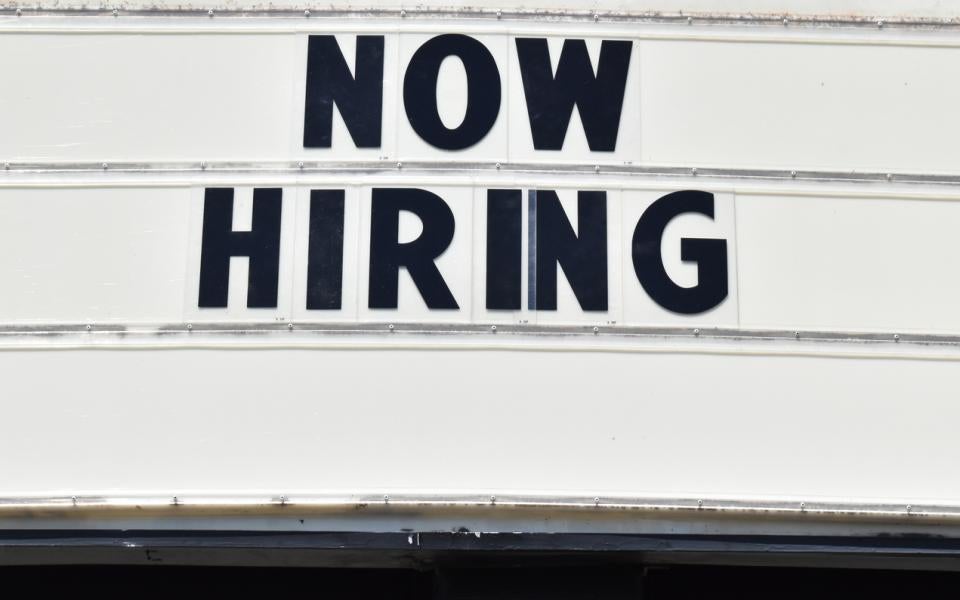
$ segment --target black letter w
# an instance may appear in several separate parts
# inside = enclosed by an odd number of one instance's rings
[[[596,76],[593,71],[584,39],[564,40],[555,78],[552,71],[547,39],[543,38],[516,38],[516,44],[534,147],[538,150],[561,150],[563,145],[574,105],[577,106],[590,151],[615,151],[632,46],[632,41],[602,41]]]

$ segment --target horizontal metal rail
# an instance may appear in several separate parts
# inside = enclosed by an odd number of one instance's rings
[[[125,6],[122,2],[115,5],[65,7],[61,4],[21,4],[13,2],[0,9],[0,15],[31,16],[93,16],[208,17],[349,18],[456,18],[591,22],[679,24],[719,24],[822,27],[827,26],[843,26],[880,29],[892,27],[896,28],[951,29],[960,28],[960,15],[948,18],[916,17],[897,15],[833,15],[801,14],[788,12],[766,13],[689,12],[529,9],[436,8],[419,6],[388,8],[339,8],[334,5],[325,7],[306,4],[284,8],[257,8],[253,6],[221,5],[211,1],[209,8],[143,7]]]
[[[138,496],[113,496],[91,495],[0,497],[0,518],[24,517],[41,518],[87,516],[105,518],[148,517],[161,515],[181,517],[194,516],[214,517],[293,514],[300,515],[333,515],[363,511],[370,515],[419,515],[451,513],[462,514],[481,512],[490,515],[516,513],[536,514],[571,513],[571,518],[617,514],[678,519],[717,516],[745,519],[770,518],[801,519],[814,522],[831,522],[960,524],[960,504],[942,504],[803,500],[741,499],[698,497],[640,497],[603,495],[591,496],[484,494],[422,494],[389,492],[381,494],[333,495],[296,494],[216,496],[181,494]]]
[[[418,334],[422,335],[515,336],[560,337],[581,336],[585,337],[614,336],[625,338],[666,338],[732,340],[780,340],[938,345],[953,346],[960,345],[960,335],[952,334],[869,332],[815,330],[777,330],[710,327],[658,327],[611,325],[467,324],[409,323],[398,322],[339,323],[303,322],[254,323],[202,322],[155,325],[103,323],[72,323],[5,325],[0,326],[0,339],[23,336],[31,336],[51,338],[71,334],[96,334],[101,336],[143,334],[198,336],[206,334],[236,333],[263,334],[274,332],[292,332],[342,336],[380,334],[387,335]]]
[[[233,351],[312,350],[349,351],[420,351],[598,352],[603,353],[714,355],[777,357],[800,357],[877,360],[960,361],[960,335],[895,334],[817,331],[769,331],[759,330],[598,326],[468,325],[365,323],[340,324],[280,323],[244,324],[222,323],[187,323],[155,327],[89,323],[81,325],[0,326],[0,352],[125,350],[130,351],[225,350]]]
[[[662,165],[567,164],[520,162],[404,161],[383,160],[375,161],[281,161],[271,162],[207,161],[185,162],[24,162],[10,160],[3,162],[0,168],[0,186],[17,175],[113,173],[122,174],[219,175],[242,174],[324,174],[380,174],[411,172],[442,175],[468,172],[472,175],[494,173],[525,175],[599,175],[603,176],[684,178],[699,177],[732,180],[874,183],[902,183],[960,185],[960,174],[818,170],[705,167],[685,167]]]

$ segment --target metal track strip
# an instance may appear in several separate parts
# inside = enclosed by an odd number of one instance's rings
[[[53,338],[77,334],[103,340],[111,336],[124,337],[134,335],[176,335],[196,337],[220,334],[264,334],[274,332],[293,332],[321,335],[342,336],[379,334],[399,337],[404,334],[431,335],[488,336],[577,337],[665,338],[721,340],[850,342],[854,343],[939,345],[960,346],[960,335],[946,335],[923,333],[860,332],[816,330],[781,330],[681,327],[656,327],[601,325],[467,324],[408,323],[327,323],[305,322],[270,323],[222,323],[181,323],[152,326],[133,324],[127,325],[111,323],[82,323],[47,325],[0,325],[0,340],[16,337]]]
[[[520,9],[434,8],[427,7],[350,9],[333,6],[319,7],[307,4],[285,8],[265,8],[224,6],[213,3],[208,8],[136,8],[120,4],[89,7],[66,7],[56,4],[34,4],[28,5],[8,4],[0,13],[19,17],[38,16],[101,17],[107,16],[162,17],[194,17],[343,18],[444,18],[548,21],[717,25],[796,26],[810,27],[841,26],[876,29],[891,28],[930,29],[960,29],[960,17],[944,18],[922,18],[891,15],[826,15],[785,13],[725,13],[640,11]]]
[[[660,165],[621,165],[427,161],[396,162],[392,161],[300,161],[254,162],[79,162],[48,163],[6,161],[0,171],[0,186],[5,183],[4,175],[33,174],[67,174],[72,173],[197,175],[262,174],[365,174],[372,175],[411,171],[442,175],[469,172],[475,176],[478,172],[526,175],[576,175],[703,178],[811,182],[898,183],[960,185],[960,174],[838,171],[705,167],[684,167]]]
[[[106,518],[139,517],[159,515],[176,516],[204,516],[283,515],[281,511],[306,515],[328,515],[361,510],[370,514],[441,513],[488,512],[493,514],[532,511],[539,515],[570,512],[596,516],[623,513],[649,517],[678,518],[717,515],[748,519],[761,517],[850,522],[889,522],[960,523],[960,506],[919,503],[913,504],[826,501],[663,497],[514,495],[485,495],[473,494],[449,495],[387,493],[383,494],[336,495],[282,494],[263,496],[212,496],[190,495],[112,496],[75,495],[67,496],[0,497],[0,518],[21,516],[44,517],[75,517],[86,514]]]

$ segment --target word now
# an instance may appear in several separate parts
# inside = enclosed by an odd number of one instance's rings
[[[584,39],[564,39],[557,69],[553,72],[547,38],[516,38],[515,43],[534,147],[538,150],[562,150],[573,107],[577,107],[590,151],[615,151],[632,47],[632,41],[602,40],[597,70],[593,69]],[[489,133],[497,119],[501,104],[501,77],[494,57],[484,44],[472,37],[460,34],[443,34],[431,38],[418,48],[407,65],[403,79],[403,100],[407,118],[413,130],[428,144],[443,150],[462,150],[477,144]],[[355,67],[352,75],[334,35],[314,35],[309,37],[303,145],[307,148],[331,148],[333,105],[337,108],[356,146],[360,148],[379,148],[381,144],[384,68],[384,36],[361,35],[356,38]],[[449,129],[441,120],[437,100],[437,85],[441,64],[449,57],[456,57],[462,62],[467,80],[467,106],[461,124]]]
[[[557,311],[557,281],[560,267],[583,311],[608,310],[607,200],[605,191],[578,191],[576,231],[553,190],[528,190],[526,212],[521,189],[487,189],[486,194],[486,308],[492,310],[520,310],[522,299],[523,218],[528,214],[529,310]],[[443,197],[422,188],[372,188],[370,209],[368,307],[374,309],[397,309],[400,269],[406,269],[428,309],[459,310],[459,305],[436,263],[454,239],[456,224],[453,212]],[[247,308],[276,308],[278,300],[283,192],[282,188],[256,188],[253,193],[252,224],[250,231],[233,231],[234,188],[206,188],[204,201],[198,306],[202,308],[227,308],[231,257],[249,257]],[[680,238],[681,260],[697,264],[698,284],[690,288],[677,285],[666,272],[661,251],[664,230],[675,217],[693,212],[714,219],[714,195],[705,191],[687,190],[665,194],[647,207],[634,226],[630,250],[635,274],[644,291],[662,308],[679,314],[698,314],[716,307],[728,294],[727,239]],[[306,306],[308,310],[340,310],[343,290],[345,190],[341,189],[310,190]],[[411,212],[422,224],[420,235],[411,241],[400,242],[400,213]]]

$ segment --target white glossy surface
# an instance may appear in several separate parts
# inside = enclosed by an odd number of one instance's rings
[[[404,493],[427,498],[446,491],[488,495],[771,498],[958,505],[955,384],[960,347],[892,341],[892,333],[958,334],[960,196],[955,185],[718,177],[594,174],[593,164],[959,175],[960,38],[950,29],[755,26],[436,18],[404,19],[1,17],[0,54],[7,57],[0,100],[0,161],[15,163],[0,173],[0,326],[81,325],[75,334],[0,334],[0,497],[97,496],[207,494],[225,497]],[[556,189],[573,224],[575,190],[607,190],[610,310],[584,314],[561,275],[557,312],[497,312],[484,309],[486,188]],[[519,36],[548,36],[555,59],[561,38],[585,38],[595,60],[600,39],[631,39],[634,45],[616,153],[589,152],[575,111],[562,153],[533,151],[513,40]],[[430,36],[455,31],[475,35],[493,52],[503,79],[502,112],[490,135],[473,149],[442,153],[420,140],[407,124],[400,92],[406,60]],[[373,186],[418,186],[441,194],[456,215],[457,234],[437,263],[462,309],[441,314],[427,310],[408,276],[401,274],[398,311],[367,309],[370,191]],[[276,310],[245,310],[244,260],[234,260],[229,309],[200,310],[196,307],[203,187],[237,186],[235,227],[248,225],[253,186],[284,187],[279,306]],[[358,151],[336,115],[331,150],[302,149],[306,46],[309,33],[336,33],[351,65],[354,35],[366,32],[386,35],[383,148]],[[696,282],[693,268],[678,260],[681,236],[727,239],[730,296],[717,309],[693,318],[669,313],[649,300],[633,274],[628,242],[643,208],[660,195],[683,189],[703,189],[716,195],[716,221],[687,215],[670,224],[663,246],[669,274],[687,286]],[[307,311],[304,300],[309,189],[346,189],[343,310]],[[957,10],[946,2],[690,2],[683,10],[952,18]],[[704,328],[700,337],[560,336],[560,326],[593,324]],[[655,1],[536,2],[510,7],[573,10],[680,10]],[[144,172],[28,172],[17,162],[111,164],[117,161],[150,163]],[[475,333],[393,334],[371,328],[390,323],[480,324]],[[794,330],[877,332],[890,342],[793,340]],[[710,337],[711,327],[779,330],[789,336],[778,341]],[[386,170],[296,170],[297,161],[367,161]],[[371,326],[366,334],[336,336],[297,329],[306,321]],[[203,325],[289,322],[296,327],[211,335]],[[464,104],[453,74],[438,94],[450,115]],[[494,169],[492,162],[535,162],[556,169],[538,174]],[[493,324],[557,326],[554,334],[491,332]],[[170,163],[199,164],[241,163],[237,170],[161,170]],[[197,5],[134,0],[125,7]],[[401,236],[416,236],[416,219],[403,220]],[[103,334],[103,323],[131,330]],[[404,161],[437,163],[419,171]],[[563,172],[573,162],[589,171]],[[354,523],[326,521],[331,530]]]
[[[183,319],[183,290],[187,282],[185,268],[188,256],[189,188],[78,188],[62,190],[12,188],[0,190],[0,316],[3,323],[109,322],[120,323],[179,321]]]
[[[954,200],[892,198],[795,197],[758,195],[737,197],[741,326],[748,328],[780,328],[960,333],[960,286],[953,274],[956,265],[960,265],[960,247],[956,242],[956,227],[960,219],[960,205]]]
[[[434,350],[159,350],[6,351],[0,354],[4,367],[4,414],[0,428],[0,495],[252,493],[274,495],[332,491],[431,494],[447,490],[485,493],[594,494],[615,493],[645,495],[817,498],[838,496],[847,500],[955,501],[960,495],[956,481],[946,476],[960,458],[953,429],[960,413],[951,384],[958,365],[953,361],[883,359],[576,351],[571,343],[567,352]]]
[[[20,57],[7,66],[0,112],[17,118],[5,120],[0,137],[0,159],[13,162],[110,162],[182,163],[336,161],[454,161],[523,162],[803,170],[901,172],[960,174],[954,147],[960,128],[952,113],[960,101],[960,48],[955,35],[934,32],[856,31],[837,29],[761,29],[719,25],[704,27],[564,23],[388,20],[256,21],[251,22],[167,19],[83,22],[90,33],[77,33],[75,21],[53,21],[59,29],[33,33],[44,21],[12,23],[11,34],[0,36],[0,54]],[[590,152],[575,108],[562,152],[533,149],[514,39],[526,36],[548,36],[554,63],[565,38],[585,40],[595,63],[601,39],[629,39],[633,44],[616,152]],[[502,91],[500,116],[488,135],[473,147],[454,152],[440,151],[419,138],[406,120],[401,90],[408,59],[419,45],[436,34],[462,31],[484,42],[500,68]],[[302,148],[307,32],[337,34],[348,64],[352,65],[354,35],[365,32],[385,34],[383,146],[373,149],[357,149],[335,110],[332,149]],[[464,87],[448,86],[439,92],[441,112],[463,110]]]

